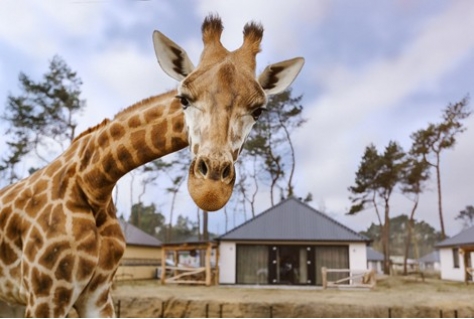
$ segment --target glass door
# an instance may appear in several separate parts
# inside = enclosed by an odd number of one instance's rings
[[[270,258],[269,263],[269,275],[271,284],[286,285],[301,285],[314,284],[314,268],[312,265],[312,258],[310,258],[312,251],[312,247],[308,246],[285,245],[269,246],[270,251],[269,254]]]

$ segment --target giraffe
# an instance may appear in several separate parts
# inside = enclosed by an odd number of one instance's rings
[[[112,198],[112,190],[122,176],[141,165],[189,146],[191,156],[188,180],[189,193],[197,205],[204,210],[215,211],[224,206],[230,197],[235,180],[234,165],[251,128],[265,107],[267,96],[283,91],[290,85],[303,66],[304,58],[297,58],[270,65],[256,78],[256,55],[259,51],[264,27],[254,22],[245,24],[243,45],[235,51],[229,51],[222,46],[220,39],[223,28],[221,20],[217,15],[208,15],[202,25],[203,50],[198,66],[194,67],[185,51],[159,31],[153,32],[153,43],[158,63],[165,72],[179,82],[177,89],[163,94],[148,98],[121,111],[112,119],[107,119],[77,136],[66,150],[48,165],[22,180],[0,190],[0,298],[8,302],[26,305],[26,317],[65,317],[73,307],[81,317],[110,317],[115,315],[110,292],[113,278],[125,249],[125,240],[116,216],[116,211]]]

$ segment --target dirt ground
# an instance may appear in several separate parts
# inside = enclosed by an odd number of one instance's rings
[[[133,299],[129,306],[121,307],[121,316],[138,315],[146,316],[207,317],[296,317],[300,316],[317,317],[321,316],[328,317],[466,317],[474,317],[474,285],[430,279],[422,280],[416,277],[388,277],[378,280],[375,289],[327,289],[303,287],[233,286],[215,286],[211,287],[172,285],[161,286],[157,281],[125,282],[117,284],[113,294],[116,301]],[[138,308],[140,299],[148,300],[146,306],[150,310],[127,313],[129,307]],[[148,303],[155,299],[162,300],[162,305],[154,308]],[[185,307],[182,309],[170,309],[174,304],[174,308]]]
[[[414,277],[388,277],[377,281],[376,289],[348,289],[342,290],[333,288],[325,290],[315,287],[231,286],[214,286],[210,287],[177,285],[160,285],[158,280],[117,282],[113,293],[117,315],[121,317],[474,317],[474,284],[469,285],[432,279],[422,279]],[[7,314],[13,316],[19,313],[0,306],[0,316]]]
[[[301,303],[312,302],[316,299],[323,302],[354,305],[355,304],[395,306],[406,306],[413,305],[436,306],[445,305],[462,307],[468,305],[474,306],[474,284],[466,285],[462,283],[441,281],[436,279],[427,279],[423,282],[420,278],[412,277],[389,277],[378,280],[377,285],[374,289],[337,289],[331,288],[324,290],[319,287],[308,287],[288,286],[284,287],[266,286],[229,286],[225,285],[206,287],[201,286],[167,285],[163,286],[156,280],[118,282],[113,293],[114,297],[119,299],[125,297],[154,297],[162,299],[177,298],[193,300],[211,300],[224,303],[239,302],[254,302],[275,303],[288,302]]]

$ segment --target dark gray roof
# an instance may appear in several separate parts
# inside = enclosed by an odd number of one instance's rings
[[[160,247],[162,244],[162,242],[156,238],[150,235],[133,225],[121,219],[119,219],[120,224],[125,236],[127,245],[134,245],[147,246]]]
[[[218,236],[216,235],[211,233],[210,235],[209,233],[209,240],[199,239],[198,235],[194,235],[190,236],[185,239],[181,240],[167,242],[166,244],[174,244],[187,243],[191,244],[196,243],[205,243],[214,241],[214,239]]]
[[[324,214],[314,209],[296,198],[292,197],[283,201],[223,235],[218,238],[218,240],[227,241],[265,241],[269,240],[278,241],[333,241],[356,242],[368,242],[370,239],[350,229]]]
[[[432,252],[426,255],[425,255],[419,259],[419,262],[428,263],[440,262],[439,251],[436,250]]]
[[[458,234],[450,238],[444,240],[437,244],[436,243],[436,247],[452,247],[457,246],[474,245],[474,226],[471,227],[466,229],[462,231]]]
[[[375,250],[371,247],[367,247],[367,260],[370,261],[383,261],[384,259],[384,255],[381,253]]]

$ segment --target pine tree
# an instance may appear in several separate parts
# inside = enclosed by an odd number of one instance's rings
[[[33,80],[24,73],[19,74],[20,93],[17,97],[9,93],[4,114],[0,118],[8,124],[6,133],[9,150],[8,154],[0,159],[0,173],[11,183],[21,178],[15,169],[18,163],[22,161],[25,157],[33,152],[36,158],[46,163],[55,155],[53,150],[61,151],[74,139],[76,126],[75,117],[85,106],[85,102],[80,96],[82,82],[75,72],[58,56],[54,56],[50,63],[48,72],[44,75],[42,80],[37,82]]]

